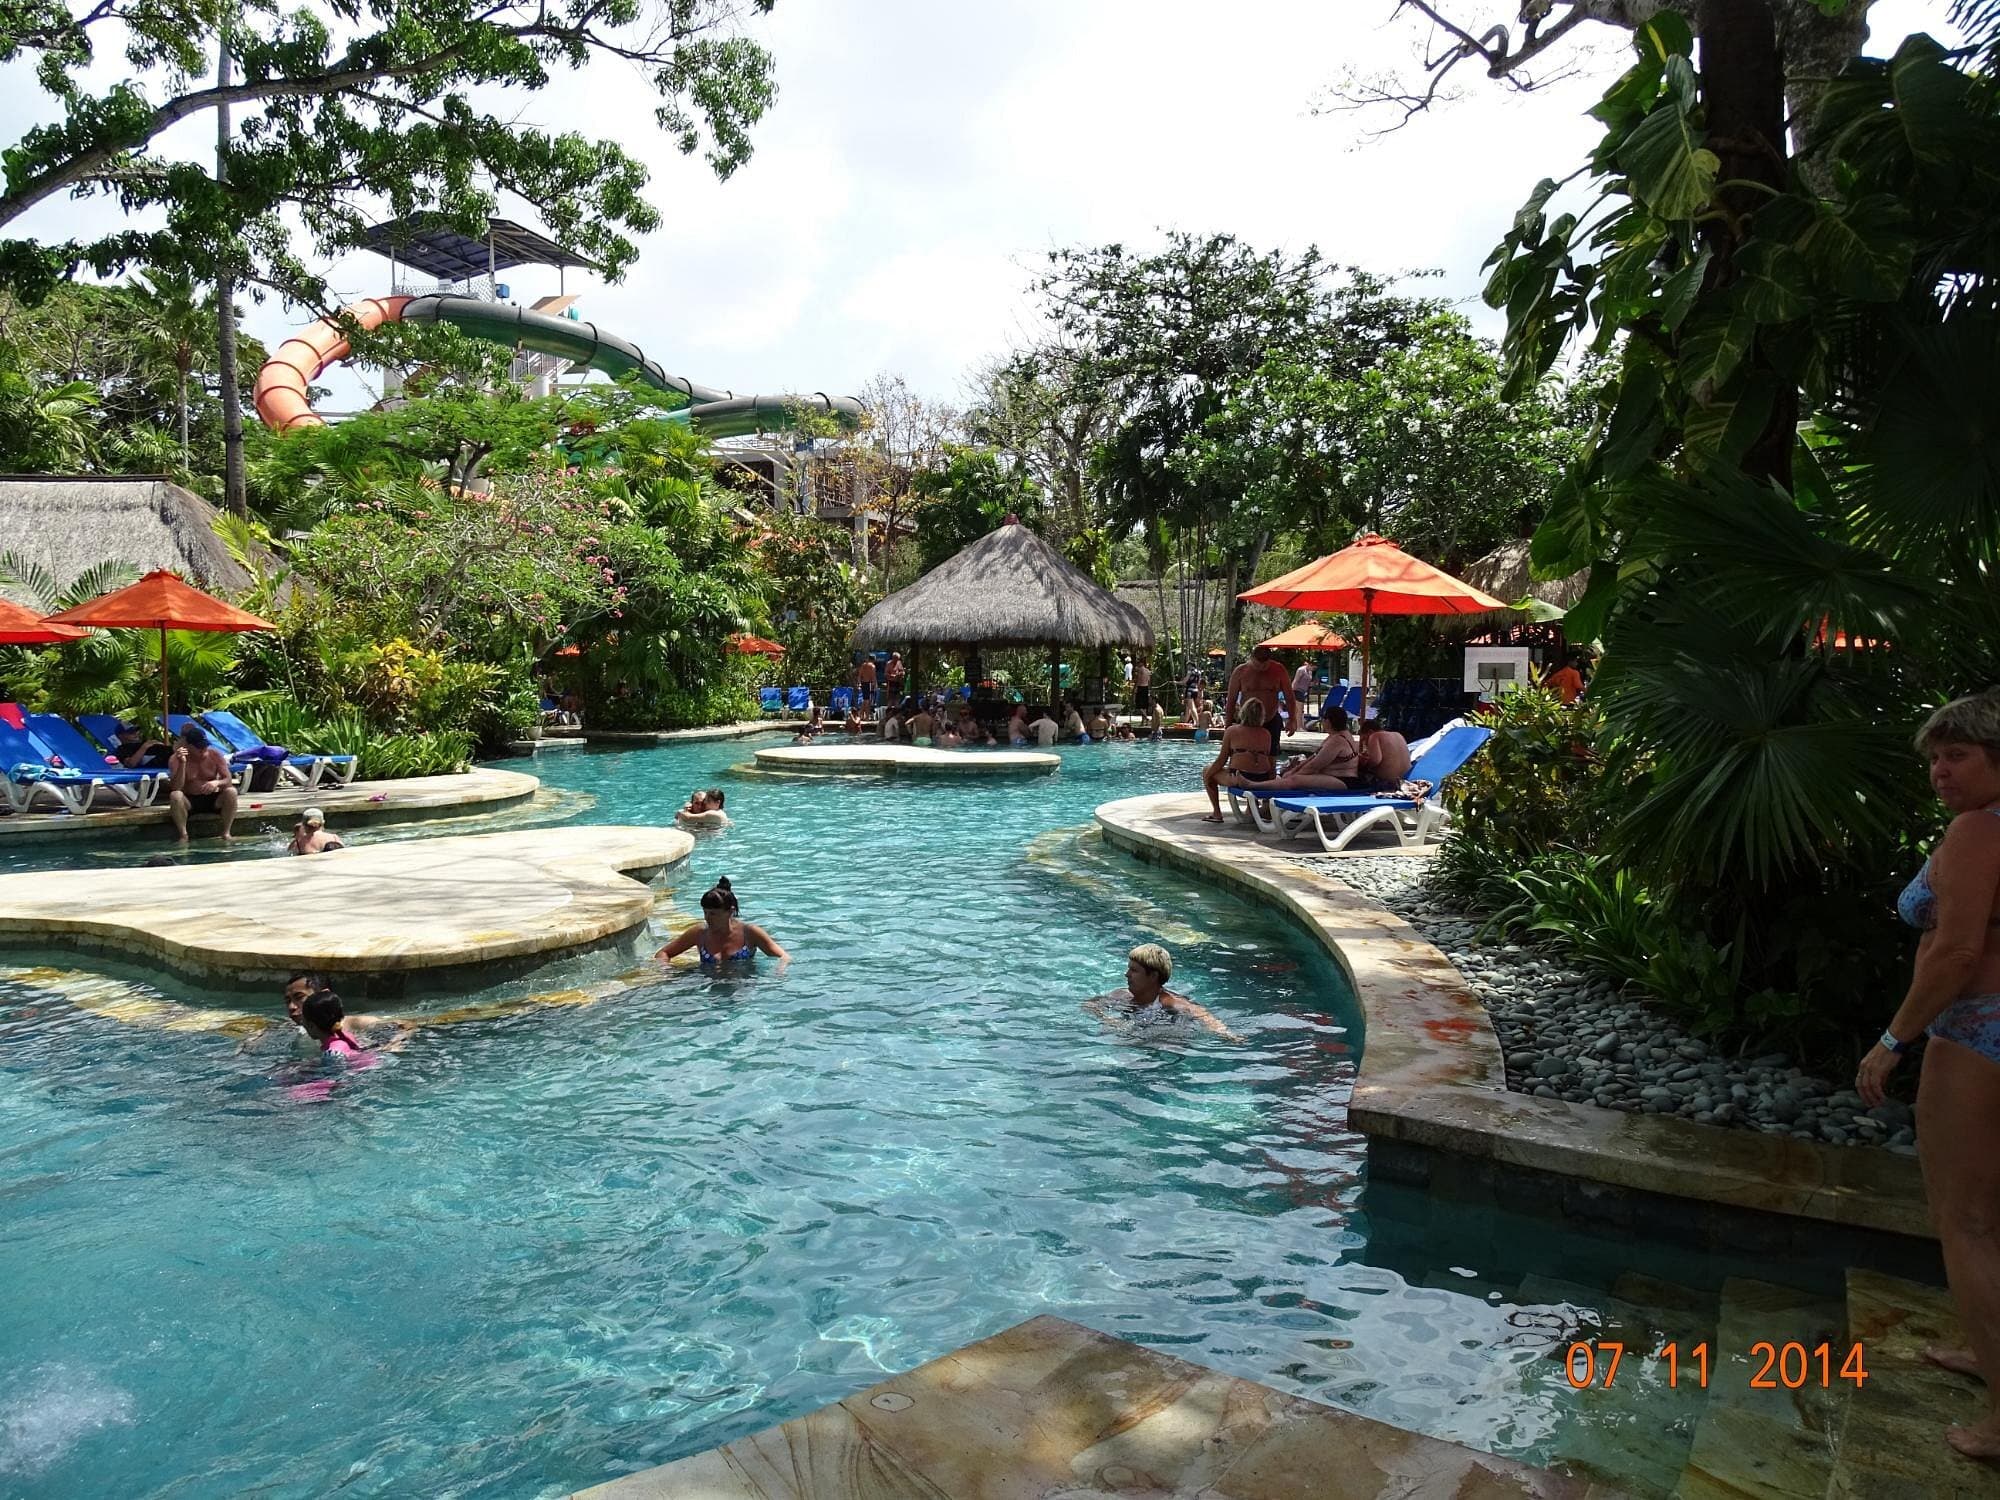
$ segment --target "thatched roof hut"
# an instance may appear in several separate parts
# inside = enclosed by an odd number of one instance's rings
[[[197,587],[226,596],[248,589],[254,581],[212,528],[219,512],[200,497],[164,478],[136,476],[0,476],[0,550],[10,550],[48,570],[61,588],[88,569],[107,560],[127,564],[139,573],[161,568],[172,570]]]
[[[855,644],[865,649],[910,645],[936,648],[997,647],[1152,648],[1155,634],[1143,611],[1113,596],[1012,516],[1006,523],[869,610],[856,627]]]
[[[1512,604],[1529,595],[1566,610],[1581,599],[1588,585],[1590,571],[1586,569],[1560,579],[1536,580],[1531,576],[1530,543],[1528,539],[1516,539],[1507,542],[1464,568],[1460,577],[1486,594]],[[1499,617],[1496,611],[1460,619],[1487,622]]]

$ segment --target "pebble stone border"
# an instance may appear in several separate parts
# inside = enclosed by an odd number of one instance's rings
[[[1695,1121],[1832,1144],[1878,1145],[1909,1154],[1915,1151],[1912,1109],[1896,1100],[1866,1111],[1858,1095],[1806,1073],[1779,1051],[1743,1059],[1724,1056],[1609,980],[1589,976],[1563,964],[1554,944],[1512,941],[1497,933],[1481,936],[1482,921],[1432,886],[1427,860],[1401,856],[1300,859],[1301,866],[1336,878],[1391,910],[1447,955],[1483,1003],[1504,1051],[1507,1086],[1511,1091],[1632,1112],[1676,1115]]]

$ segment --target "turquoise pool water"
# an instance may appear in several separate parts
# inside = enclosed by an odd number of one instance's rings
[[[212,998],[42,970],[0,969],[0,1494],[25,1496],[553,1495],[742,1435],[1044,1311],[1477,1447],[1542,1459],[1589,1451],[1599,1435],[1547,1353],[1576,1323],[1575,1287],[1643,1260],[1628,1248],[1491,1222],[1404,1226],[1391,1264],[1358,1201],[1365,1155],[1343,1112],[1356,1058],[1353,1001],[1337,969],[1288,920],[1110,851],[1082,829],[1100,801],[1190,785],[1201,756],[1192,746],[1070,749],[1057,776],[986,783],[729,777],[746,745],[544,755],[532,767],[553,790],[526,818],[664,822],[694,784],[726,785],[735,828],[702,841],[661,901],[661,939],[718,873],[796,956],[787,974],[654,970],[597,1003],[487,1008],[434,1001],[403,1051],[316,1101],[297,1097],[313,1070],[270,1034],[169,1025],[218,1019]],[[1184,986],[1244,1038],[1138,1038],[1103,1027],[1080,1002],[1119,983],[1126,948],[1164,940]],[[1649,1434],[1686,1445],[1687,1410],[1648,1410]],[[67,850],[64,862],[134,861],[157,844]],[[542,983],[601,977],[618,962],[603,954]],[[465,830],[416,826],[360,839]]]

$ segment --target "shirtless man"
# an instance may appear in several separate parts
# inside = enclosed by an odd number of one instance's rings
[[[912,743],[929,743],[935,730],[933,717],[927,705],[920,705],[917,712],[907,722]]]
[[[868,705],[874,699],[877,681],[877,667],[872,655],[863,654],[855,666],[853,679],[858,703]]]
[[[1326,730],[1324,742],[1310,757],[1294,760],[1259,790],[1297,791],[1302,790],[1333,792],[1353,789],[1360,774],[1361,750],[1348,731],[1348,715],[1343,708],[1336,706],[1326,711],[1323,720]]]
[[[1185,996],[1164,988],[1172,973],[1172,959],[1167,950],[1156,944],[1142,944],[1129,952],[1125,987],[1089,1004],[1088,1008],[1104,1018],[1143,1024],[1149,1021],[1190,1021],[1233,1042],[1241,1040],[1205,1008]]]
[[[1045,749],[1052,747],[1056,741],[1060,726],[1046,709],[1028,727],[1028,731],[1033,735],[1039,747]]]
[[[238,790],[228,758],[212,745],[201,727],[191,722],[183,726],[170,761],[169,798],[172,819],[178,842],[189,842],[188,821],[190,813],[215,814],[221,817],[220,837],[225,842],[233,840],[233,821],[238,807]]]
[[[1274,761],[1279,752],[1286,716],[1278,709],[1281,697],[1292,707],[1290,678],[1270,647],[1260,645],[1254,648],[1250,659],[1240,664],[1231,674],[1224,703],[1224,715],[1231,720],[1237,719],[1239,706],[1248,701],[1258,702],[1263,708],[1262,720],[1268,735],[1270,754]]]
[[[1363,719],[1361,727],[1360,771],[1362,782],[1358,790],[1379,791],[1399,789],[1411,769],[1412,759],[1406,739],[1397,732],[1383,729],[1375,718]]]
[[[1220,809],[1220,789],[1222,785],[1243,786],[1268,783],[1275,774],[1275,762],[1269,737],[1264,727],[1264,708],[1259,700],[1252,698],[1244,703],[1239,714],[1239,721],[1224,731],[1216,760],[1203,769],[1203,786],[1213,809],[1203,820],[1218,823],[1225,821]]]

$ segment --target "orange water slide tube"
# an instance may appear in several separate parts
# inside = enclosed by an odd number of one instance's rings
[[[343,326],[332,318],[323,318],[286,340],[259,370],[252,397],[256,413],[268,429],[281,434],[296,427],[324,425],[324,419],[313,410],[309,396],[310,385],[327,367],[346,359],[350,352],[350,340]],[[410,296],[362,299],[344,307],[340,314],[367,332],[401,318]]]

